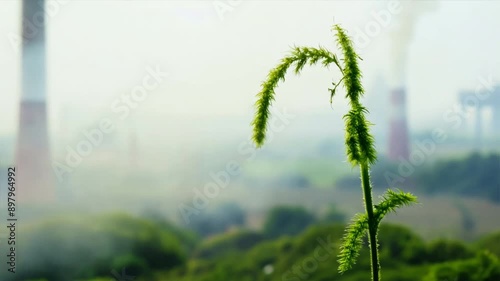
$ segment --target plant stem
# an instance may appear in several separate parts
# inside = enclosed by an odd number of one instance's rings
[[[371,183],[370,182],[369,167],[368,163],[362,162],[360,165],[360,171],[361,175],[362,187],[364,195],[365,206],[368,218],[368,223],[369,241],[371,261],[372,275],[372,281],[380,281],[380,266],[378,257],[377,225],[374,214],[372,195]]]

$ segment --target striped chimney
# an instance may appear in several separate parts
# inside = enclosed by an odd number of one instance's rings
[[[44,202],[55,198],[54,185],[50,163],[50,150],[47,121],[46,76],[46,54],[45,31],[45,13],[44,8],[45,0],[23,0],[22,5],[22,73],[21,90],[22,88],[16,156],[18,199],[23,202]]]
[[[409,156],[409,142],[407,121],[406,114],[406,91],[404,87],[399,87],[393,89],[390,96],[391,106],[391,112],[389,134],[389,142],[388,155],[389,159],[396,161],[402,158],[408,160]]]

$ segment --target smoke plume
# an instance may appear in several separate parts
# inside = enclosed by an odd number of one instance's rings
[[[418,22],[418,18],[425,14],[434,10],[437,8],[437,3],[433,1],[401,1],[401,11],[396,18],[390,33],[391,39],[390,58],[391,56],[390,82],[392,87],[402,87],[405,83],[405,72],[407,63],[409,47],[414,36],[416,26]]]

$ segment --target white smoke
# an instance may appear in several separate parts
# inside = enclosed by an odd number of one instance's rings
[[[418,22],[418,18],[425,14],[434,10],[437,8],[437,1],[401,1],[401,11],[395,19],[390,31],[391,44],[389,57],[390,56],[391,61],[390,76],[390,83],[392,87],[402,87],[405,83],[405,79],[409,47],[414,36],[415,29]]]

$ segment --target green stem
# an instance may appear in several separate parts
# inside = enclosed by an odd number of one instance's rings
[[[372,281],[380,281],[380,267],[378,253],[377,228],[377,223],[374,214],[374,210],[373,206],[371,185],[370,183],[369,166],[366,162],[360,163],[360,170],[362,183],[362,187],[364,195],[365,206],[368,218],[368,223],[369,241],[371,261],[372,275]]]

